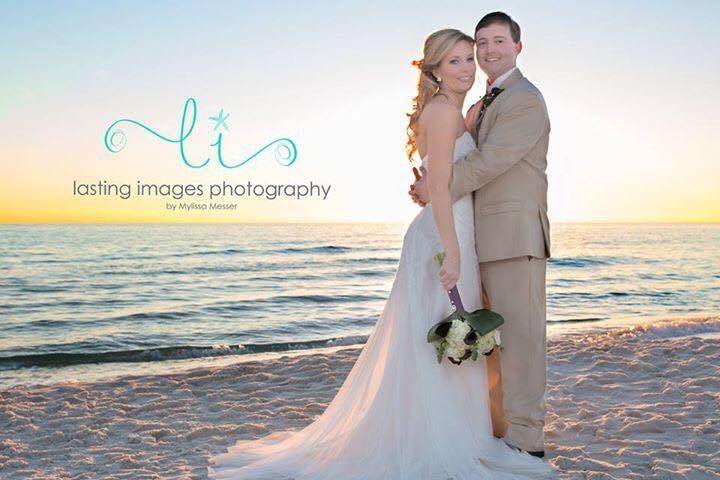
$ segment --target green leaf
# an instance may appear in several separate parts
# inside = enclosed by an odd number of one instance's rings
[[[499,314],[487,309],[482,309],[472,312],[465,312],[463,318],[473,329],[481,335],[484,335],[504,324],[504,318]]]
[[[446,255],[445,252],[438,252],[433,258],[434,262],[437,264],[438,268],[441,268],[442,264],[444,261]]]
[[[443,338],[437,345],[436,347],[437,351],[437,357],[438,363],[441,363],[447,344],[447,340]]]
[[[427,342],[431,343],[445,337],[450,324],[451,324],[453,319],[458,318],[457,311],[452,314],[442,321],[432,326],[429,330],[427,336]],[[444,334],[442,334],[442,330],[446,330]],[[440,327],[440,333],[437,332]]]

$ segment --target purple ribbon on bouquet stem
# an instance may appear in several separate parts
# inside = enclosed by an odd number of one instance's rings
[[[449,299],[455,311],[464,312],[465,310],[463,305],[456,285],[451,289],[447,291]]]

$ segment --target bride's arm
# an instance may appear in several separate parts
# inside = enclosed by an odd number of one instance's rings
[[[425,117],[429,158],[428,177],[428,189],[434,218],[446,256],[440,272],[441,283],[446,290],[451,289],[456,283],[459,277],[460,265],[460,255],[458,242],[454,224],[452,209],[452,200],[449,186],[452,169],[452,159],[457,131],[459,112],[453,106],[442,103],[434,103],[426,107]]]

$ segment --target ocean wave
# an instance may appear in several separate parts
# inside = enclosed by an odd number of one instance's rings
[[[574,267],[578,268],[601,265],[610,265],[617,262],[616,257],[574,257],[562,258],[552,257],[548,259],[548,263],[560,267]]]
[[[303,303],[307,302],[314,303],[331,303],[354,302],[376,300],[381,300],[387,297],[380,295],[363,295],[359,294],[333,295],[304,294],[302,295],[283,295],[275,296],[265,299],[251,300],[255,303],[265,303],[278,304],[281,302],[299,302]]]
[[[230,355],[243,355],[260,353],[305,350],[337,346],[349,346],[363,344],[367,341],[368,335],[356,335],[352,336],[336,337],[324,339],[274,343],[200,346],[187,345],[130,350],[114,351],[91,353],[51,353],[0,357],[0,371],[36,367],[59,367],[84,364],[95,364],[121,362],[149,362],[223,356]]]
[[[595,291],[597,292],[579,291],[555,292],[547,296],[548,303],[555,303],[561,301],[580,301],[584,302],[590,300],[600,301],[605,300],[611,300],[618,297],[649,298],[653,299],[658,298],[675,297],[680,296],[685,292],[681,290],[674,291],[660,290],[628,290],[626,291]]]
[[[637,256],[625,255],[623,256],[600,256],[578,257],[552,257],[548,259],[548,263],[556,267],[563,267],[580,268],[602,266],[625,265],[633,265],[642,264],[644,265],[661,263],[662,260]]]
[[[720,316],[712,316],[659,320],[640,324],[630,327],[611,330],[601,335],[615,337],[630,337],[641,336],[648,339],[664,339],[696,335],[720,333]]]
[[[588,318],[573,318],[563,319],[547,320],[546,324],[547,323],[555,323],[559,324],[572,323],[595,322],[601,321],[608,320],[608,318],[598,317],[590,317]]]
[[[395,257],[363,257],[343,259],[338,260],[339,263],[356,264],[396,264],[399,260],[399,256]]]
[[[255,272],[261,274],[265,272],[289,272],[295,270],[303,270],[313,266],[334,267],[340,268],[375,264],[380,265],[394,265],[399,261],[399,257],[383,257],[367,256],[369,257],[337,258],[331,260],[320,258],[309,258],[290,263],[286,260],[270,261],[265,260],[261,261],[225,263],[218,265],[202,265],[168,266],[152,269],[145,266],[140,269],[125,265],[121,268],[106,268],[98,272],[98,276],[127,276],[134,277],[141,276],[145,277],[159,275],[190,275],[236,273]],[[287,279],[287,275],[279,278]],[[257,277],[253,279],[263,279]]]
[[[62,292],[72,290],[72,285],[41,285],[37,284],[35,285],[26,286],[22,288],[22,292],[27,293],[47,293]]]
[[[105,275],[110,276],[140,276],[145,277],[159,275],[193,275],[209,273],[235,273],[245,271],[241,265],[227,264],[214,266],[196,266],[190,265],[184,268],[167,267],[156,269],[146,269],[141,270],[133,269],[109,269],[98,272],[99,277]],[[101,287],[105,285],[91,285],[91,287]]]
[[[351,247],[332,245],[323,245],[325,246],[302,247],[291,247],[280,249],[271,249],[260,251],[263,253],[334,253],[339,253],[351,251]]]
[[[382,277],[389,276],[395,273],[395,269],[390,269],[384,268],[386,269],[378,269],[374,270],[370,269],[366,269],[355,271],[349,274],[362,277]]]

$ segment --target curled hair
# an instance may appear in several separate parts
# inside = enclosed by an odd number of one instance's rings
[[[417,67],[420,71],[417,94],[413,99],[411,112],[407,114],[409,118],[407,129],[408,140],[406,146],[407,157],[410,161],[417,150],[416,139],[417,133],[417,122],[427,101],[439,91],[440,85],[432,72],[453,47],[460,41],[466,41],[474,44],[474,39],[468,35],[456,29],[445,29],[434,32],[425,39],[422,59],[413,61],[412,65]]]

